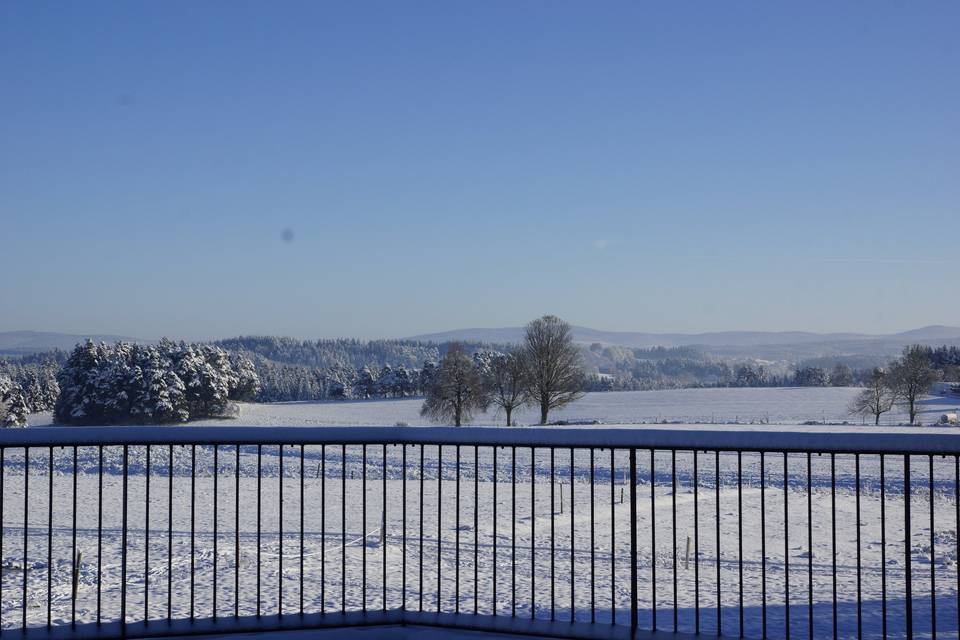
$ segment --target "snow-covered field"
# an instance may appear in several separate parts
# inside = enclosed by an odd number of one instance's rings
[[[629,622],[629,487],[624,482],[629,454],[618,450],[611,472],[610,450],[596,452],[591,476],[590,450],[557,450],[553,483],[549,450],[537,450],[535,478],[529,449],[517,449],[515,473],[510,449],[493,451],[461,447],[461,475],[457,482],[454,445],[444,447],[441,479],[436,446],[421,448],[408,445],[406,469],[400,447],[367,446],[332,446],[305,448],[287,447],[283,457],[283,506],[277,446],[251,447],[242,448],[238,474],[235,447],[220,447],[216,475],[211,447],[174,447],[172,483],[168,446],[151,447],[149,486],[145,478],[146,448],[130,447],[125,582],[121,552],[123,536],[121,449],[106,447],[101,500],[97,448],[78,449],[77,508],[73,508],[73,450],[54,449],[52,510],[48,451],[33,449],[29,477],[26,613],[30,625],[45,624],[48,598],[54,623],[70,621],[74,549],[81,553],[75,616],[80,621],[120,617],[120,584],[127,584],[127,619],[175,617],[233,615],[239,584],[239,614],[278,612],[281,587],[284,612],[332,610],[388,607],[441,610],[510,614],[515,593],[517,615],[549,618],[553,603],[558,618],[584,620]],[[784,636],[788,585],[792,634],[806,634],[811,589],[815,638],[833,634],[835,592],[838,637],[856,638],[859,612],[865,638],[882,637],[884,579],[889,637],[904,637],[906,566],[902,458],[887,456],[883,503],[878,457],[860,456],[859,528],[854,457],[837,455],[832,485],[830,456],[812,456],[809,499],[806,455],[789,455],[786,494],[782,455],[767,453],[762,492],[759,454],[742,454],[738,475],[738,454],[697,454],[697,482],[694,490],[694,453],[676,454],[677,490],[673,492],[671,452],[664,452],[639,454],[638,557],[641,626],[652,627],[655,596],[658,629],[673,629],[675,599],[679,630],[694,632],[699,598],[701,631],[715,632],[719,597],[723,634],[738,634],[742,588],[744,631],[749,638],[763,635],[762,602],[767,604],[767,636]],[[845,420],[851,389],[723,389],[592,394],[554,417],[610,423],[674,421],[791,423]],[[957,637],[958,569],[957,459],[933,459],[933,519],[931,523],[928,457],[913,458],[910,551],[916,638],[932,635],[931,576],[935,579],[937,629],[941,637]],[[368,402],[243,405],[240,418],[222,424],[287,425],[421,424],[418,399]],[[2,628],[20,625],[24,574],[24,481],[22,448],[5,451],[2,497]],[[924,407],[926,423],[953,405],[933,398]],[[769,431],[773,439],[780,426],[730,426]],[[873,427],[846,427],[867,440]],[[911,428],[880,428],[910,434]]]
[[[836,423],[847,421],[858,424],[862,421],[849,415],[848,406],[858,388],[761,388],[757,389],[689,389],[657,391],[590,393],[567,408],[551,412],[551,420],[598,421],[608,424],[627,424],[669,422],[720,424],[735,423],[797,424],[809,421]],[[372,425],[392,426],[399,422],[413,425],[426,423],[419,413],[423,399],[334,402],[302,402],[267,404],[242,404],[239,418],[230,420],[213,420],[196,423],[201,425],[234,424],[285,426]],[[935,423],[941,414],[960,406],[960,397],[938,398],[924,400],[919,419],[925,424]],[[535,424],[540,416],[534,409],[526,409],[518,413],[516,420],[519,424]],[[476,424],[503,423],[503,416],[493,411],[473,419]],[[882,424],[897,424],[907,421],[901,410],[883,415]],[[30,425],[50,424],[51,419],[49,412],[31,416]]]
[[[455,472],[456,446],[443,448],[443,481],[437,479],[437,447],[426,447],[422,472],[419,447],[408,446],[405,475],[400,447],[387,447],[386,478],[381,446],[367,447],[365,490],[362,446],[347,446],[345,468],[340,446],[306,448],[303,467],[303,529],[300,524],[300,450],[289,446],[284,453],[283,509],[281,501],[278,448],[262,447],[259,488],[256,447],[244,447],[240,460],[238,530],[236,447],[221,447],[214,495],[213,448],[197,446],[195,464],[189,448],[175,447],[172,500],[167,446],[151,448],[150,499],[146,495],[144,447],[130,447],[126,585],[128,619],[141,619],[149,596],[149,616],[211,616],[215,603],[219,615],[232,615],[238,578],[240,615],[255,613],[258,594],[262,612],[276,613],[282,583],[284,612],[298,612],[302,592],[306,611],[359,609],[363,602],[363,566],[367,577],[366,603],[370,609],[384,606],[403,604],[404,530],[406,526],[406,607],[436,609],[448,611],[455,609],[458,577],[461,610],[509,614],[514,578],[519,616],[535,615],[549,618],[552,601],[560,619],[570,618],[572,596],[577,620],[590,620],[593,601],[597,620],[609,621],[613,602],[619,623],[629,622],[629,489],[623,482],[628,453],[618,450],[611,478],[609,451],[596,451],[592,497],[589,450],[576,451],[572,469],[569,449],[555,452],[555,482],[550,483],[550,451],[537,451],[536,482],[532,485],[530,450],[517,449],[516,485],[512,483],[511,449],[497,452],[497,483],[493,483],[493,452],[481,447],[475,468],[473,448],[462,447],[460,483]],[[878,458],[861,457],[861,596],[858,601],[855,461],[851,456],[836,457],[836,517],[832,515],[830,457],[812,456],[811,501],[806,494],[806,456],[789,456],[788,537],[784,536],[783,456],[767,454],[762,496],[759,455],[742,454],[743,489],[737,490],[737,454],[698,454],[698,492],[693,489],[693,453],[677,453],[678,487],[671,490],[671,453],[657,453],[651,478],[649,453],[639,454],[641,484],[637,487],[641,625],[652,625],[653,571],[656,566],[657,627],[672,630],[675,596],[680,630],[694,631],[698,592],[702,631],[713,632],[719,591],[726,633],[737,633],[742,583],[745,631],[751,638],[762,634],[761,604],[766,597],[768,636],[783,636],[786,577],[784,554],[788,554],[792,633],[807,633],[808,573],[812,565],[815,636],[831,634],[834,560],[839,636],[855,637],[859,600],[865,637],[880,637],[882,571],[886,570],[889,636],[904,635],[905,546],[902,459],[889,456],[886,468],[886,532],[881,532]],[[82,552],[76,608],[77,620],[96,620],[98,565],[102,572],[101,601],[103,619],[118,619],[122,563],[122,485],[120,448],[104,450],[102,554],[98,553],[98,449],[84,446],[78,452],[76,547],[73,540],[73,450],[54,450],[52,525],[49,498],[48,452],[33,450],[29,486],[27,615],[30,624],[45,624],[48,592],[55,624],[71,620],[72,550]],[[934,524],[931,528],[926,458],[914,458],[911,542],[916,636],[930,635],[930,571],[935,575],[939,633],[956,635],[957,573],[955,459],[934,459]],[[8,449],[3,478],[3,628],[19,626],[23,584],[23,450]],[[300,592],[300,561],[304,566],[304,586]],[[808,521],[814,538],[809,556]],[[719,501],[715,465],[720,464]],[[386,536],[380,538],[385,508]],[[719,564],[716,522],[720,522]]]

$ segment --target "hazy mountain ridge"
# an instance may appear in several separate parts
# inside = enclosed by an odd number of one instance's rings
[[[795,331],[772,332],[756,331],[733,331],[694,333],[667,333],[608,331],[579,326],[573,326],[574,341],[586,345],[599,343],[605,346],[619,346],[631,348],[694,346],[722,356],[788,359],[833,354],[859,354],[882,355],[895,354],[908,344],[960,345],[960,327],[932,325],[892,334],[868,334],[848,332],[822,333]],[[155,341],[115,335],[22,331],[0,332],[0,355],[23,355],[57,349],[69,351],[78,343],[88,339],[110,343],[120,341],[150,343]],[[499,345],[521,342],[524,327],[501,327],[497,328],[468,328],[418,335],[403,339],[425,343],[440,344],[454,340]]]
[[[114,343],[119,341],[147,343],[154,342],[123,336],[99,334],[70,334],[54,332],[24,331],[11,331],[9,332],[0,332],[0,355],[23,355],[58,349],[66,351],[72,350],[75,345],[88,339],[98,342]]]
[[[573,327],[574,340],[586,344],[597,343],[637,348],[687,346],[743,348],[748,347],[800,346],[820,346],[840,350],[851,347],[857,352],[863,347],[900,345],[908,343],[934,341],[960,341],[960,327],[934,325],[892,334],[820,333],[797,331],[773,332],[753,331],[731,331],[698,333],[694,334],[606,331],[577,326]],[[523,335],[523,327],[505,327],[488,329],[472,328],[412,336],[413,340],[440,342],[459,340],[494,342],[519,342]]]

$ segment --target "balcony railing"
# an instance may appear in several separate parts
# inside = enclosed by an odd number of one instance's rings
[[[72,637],[133,637],[387,624],[415,624],[567,637],[643,637],[668,633],[757,637],[957,637],[960,590],[958,523],[960,519],[960,436],[947,432],[892,433],[869,429],[838,432],[668,428],[145,428],[40,428],[0,431],[0,556],[0,626],[3,636]]]

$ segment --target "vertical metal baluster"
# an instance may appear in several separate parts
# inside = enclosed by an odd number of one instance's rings
[[[783,481],[784,503],[784,571],[785,580],[784,584],[785,588],[785,632],[787,640],[789,640],[791,627],[790,620],[790,585],[789,564],[790,558],[789,535],[789,480],[788,453],[784,450],[783,455],[784,474]]]
[[[299,570],[298,574],[299,580],[299,613],[303,616],[304,610],[304,552],[305,544],[304,540],[305,518],[305,444],[300,444],[300,483],[299,506]]]
[[[342,612],[346,612],[346,444],[341,445],[341,534],[341,608]]]
[[[511,571],[511,616],[516,617],[516,566],[517,562],[516,557],[516,446],[511,446],[512,455],[511,462]],[[960,491],[958,491],[958,505],[960,505]],[[958,482],[960,482],[960,474],[958,474]]]
[[[671,453],[671,464],[672,500],[672,527],[673,541],[672,568],[673,590],[673,630],[675,634],[678,630],[678,587],[677,564],[678,549],[677,544],[677,523],[676,500],[677,487],[676,450],[672,448]]]
[[[615,466],[615,449],[611,447],[610,454],[610,486],[611,508],[611,624],[616,624],[616,555],[615,532],[616,528],[615,515],[615,477],[616,473]]]
[[[442,453],[443,446],[438,444],[438,493],[437,516],[437,608],[437,612],[441,612],[442,574],[442,469],[443,458]]]
[[[235,529],[234,533],[235,541],[235,547],[234,551],[235,559],[234,584],[234,617],[239,617],[239,582],[241,554],[240,539],[240,493],[241,489],[240,484],[240,444],[236,444],[235,469]]]
[[[862,639],[863,630],[862,619],[862,592],[861,545],[861,508],[860,485],[860,453],[855,454],[855,496],[856,538],[857,588],[857,634],[858,640]]]
[[[460,562],[459,558],[460,544],[460,465],[461,449],[460,445],[456,445],[455,449],[456,457],[455,480],[455,572],[455,613],[460,613],[460,583],[459,574]]]
[[[320,600],[321,614],[325,614],[326,610],[325,577],[325,569],[326,563],[325,559],[326,549],[326,530],[325,526],[326,520],[325,514],[326,510],[325,500],[326,456],[326,444],[321,445],[320,496],[320,510],[321,518],[320,549],[321,555],[320,578]]]
[[[167,546],[167,621],[172,620],[172,568],[173,546],[173,487],[174,465],[174,449],[172,444],[168,446],[168,478],[167,525],[168,525]]]
[[[536,619],[536,589],[535,585],[536,569],[536,550],[535,505],[536,501],[535,494],[536,469],[535,448],[531,446],[531,490],[530,497],[531,547],[530,577],[531,583],[530,595],[531,605],[531,619]]]
[[[630,560],[631,566],[630,570],[631,580],[630,585],[631,601],[630,605],[631,617],[630,627],[631,631],[631,637],[635,637],[638,627],[638,578],[637,555],[637,479],[636,448],[629,448],[629,461],[630,467],[629,471],[630,489],[629,493],[630,501]]]
[[[284,552],[283,537],[283,514],[284,492],[283,488],[284,482],[284,445],[279,443],[278,451],[278,519],[278,615],[282,616],[284,612],[283,605],[283,556]]]
[[[571,607],[570,618],[571,622],[575,622],[576,603],[575,594],[575,584],[576,580],[575,571],[575,497],[574,483],[575,473],[574,467],[575,463],[575,457],[574,448],[570,449],[570,516],[571,520],[570,527],[570,568]]]
[[[739,620],[738,625],[740,638],[744,638],[744,611],[743,558],[743,521],[742,488],[743,484],[742,475],[742,452],[737,450],[737,489],[738,511],[738,570],[739,576],[738,580],[739,600]],[[676,556],[676,547],[673,554]],[[676,571],[676,561],[674,567]]]
[[[807,531],[808,553],[807,563],[808,573],[808,634],[809,640],[813,640],[813,554],[814,552],[812,538],[812,470],[811,453],[807,452],[806,457],[807,472],[806,475],[807,487]]]
[[[52,572],[53,568],[52,557],[53,517],[53,493],[54,485],[53,480],[54,476],[53,463],[54,450],[51,445],[48,449],[48,515],[47,548],[47,623],[48,629],[52,627]]]
[[[591,588],[590,603],[591,615],[590,620],[591,624],[596,622],[596,591],[595,580],[596,576],[595,555],[595,478],[595,451],[592,447],[589,449],[590,455],[590,562],[591,566],[590,581]]]
[[[22,597],[22,628],[25,632],[28,626],[27,619],[28,576],[29,568],[28,560],[29,512],[29,474],[30,470],[29,447],[24,447],[24,505],[23,528],[23,574]],[[100,561],[98,552],[98,624],[100,620]],[[101,487],[102,485],[102,446],[101,448]],[[102,531],[102,525],[98,530],[98,536]],[[100,508],[102,513],[102,499]]]
[[[549,449],[550,455],[550,497],[551,501],[550,512],[550,592],[551,596],[550,601],[550,621],[555,620],[555,515],[556,511],[555,490],[555,451],[552,447]]]
[[[693,480],[694,502],[694,577],[695,613],[695,633],[699,635],[700,631],[700,600],[699,559],[699,507],[698,490],[699,486],[698,473],[698,452],[695,448],[693,451]]]
[[[149,444],[146,447],[145,491],[145,520],[144,539],[145,543],[144,552],[144,620],[145,624],[149,623],[150,618],[149,601],[149,559],[150,537],[150,481],[151,459],[150,452],[151,448]],[[74,519],[74,531],[76,527]],[[74,451],[76,454],[76,447]]]
[[[498,483],[497,464],[497,446],[490,447],[492,451],[493,481],[492,487],[493,519],[493,533],[492,537],[493,547],[493,554],[492,571],[493,575],[492,586],[492,611],[494,616],[498,615],[497,598],[497,519],[497,500],[498,494],[497,487]]]
[[[127,539],[128,517],[128,445],[123,445],[122,478],[122,522],[121,545],[121,568],[120,591],[121,600],[120,607],[120,618],[121,628],[125,628],[127,623],[126,618],[127,567]]]
[[[196,499],[196,455],[196,445],[191,445],[191,488],[190,511],[190,617],[193,621],[195,617],[195,527],[196,511],[195,507]]]
[[[760,475],[761,497],[761,568],[762,606],[761,610],[762,620],[762,638],[767,638],[767,610],[766,605],[767,601],[766,590],[766,559],[765,494],[765,456],[764,452],[760,452]]]
[[[885,498],[885,458],[883,454],[880,454],[880,488],[881,528],[881,590],[882,596],[881,600],[882,614],[882,636],[884,640],[887,638],[887,589],[886,578],[887,574],[886,565],[886,545]]]
[[[98,515],[97,538],[97,616],[96,621],[98,625],[102,623],[102,543],[103,521],[103,447],[101,444],[98,448]],[[26,555],[24,559],[25,573],[26,571]],[[27,465],[25,470],[29,471],[29,465]]]
[[[478,500],[479,490],[479,446],[475,445],[474,448],[474,614],[478,613],[479,592],[478,569],[479,565],[478,528],[479,523],[478,516],[478,510],[479,504]]]
[[[381,524],[383,528],[381,532],[382,544],[382,610],[387,611],[387,505],[387,449],[386,444],[382,444],[382,512],[383,512]]]
[[[218,489],[219,461],[218,456],[219,448],[219,444],[214,444],[213,449],[213,557],[212,612],[213,619],[216,620],[218,616],[218,561],[219,557],[218,550]]]
[[[401,602],[401,609],[406,612],[407,606],[407,504],[407,444],[401,444],[402,460],[402,485],[401,489],[402,497],[402,561]]]
[[[262,490],[262,444],[257,444],[257,451],[256,500],[256,520],[257,524],[256,541],[257,545],[256,554],[256,615],[259,619],[261,615],[261,517]]]
[[[418,533],[419,541],[419,554],[418,569],[419,573],[418,582],[418,611],[423,612],[424,580],[423,548],[424,537],[424,447],[422,443],[419,447],[420,458],[419,461],[419,505],[418,509],[419,521]]]
[[[717,635],[721,636],[722,622],[721,574],[721,538],[720,515],[720,465],[719,450],[715,452],[715,501],[716,505],[715,516],[716,538],[716,561],[717,583]]]
[[[367,493],[366,489],[367,473],[367,445],[363,443],[361,458],[362,471],[361,480],[361,491],[362,495],[361,502],[361,537],[362,568],[361,572],[362,596],[361,610],[365,612],[367,608],[367,542],[366,538],[367,508]]]
[[[835,462],[835,453],[830,453],[831,471],[831,518],[832,540],[831,547],[833,582],[833,589],[832,593],[833,601],[833,636],[835,640],[838,636],[838,616],[837,593],[837,584],[836,571],[837,567],[836,560],[837,554],[836,531],[836,485]]]
[[[909,455],[904,455],[904,525],[905,557],[905,609],[906,637],[913,638],[913,632],[912,573],[912,540],[911,517],[911,460]]]
[[[935,538],[934,493],[934,474],[933,455],[928,456],[929,466],[929,504],[930,526],[930,583],[931,605],[931,627],[933,640],[936,640],[937,634],[936,590],[935,573],[936,561]]]
[[[657,522],[656,515],[655,490],[656,486],[655,465],[655,449],[650,449],[650,466],[651,492],[650,496],[651,504],[651,570],[652,574],[651,581],[651,610],[652,618],[651,625],[652,631],[657,632],[657,579],[656,575],[657,557],[656,534],[656,526]]]

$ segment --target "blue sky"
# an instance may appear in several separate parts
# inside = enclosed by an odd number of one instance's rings
[[[79,2],[0,2],[0,269],[0,328],[195,338],[261,333],[301,336],[401,336],[460,327],[516,325],[547,312],[595,328],[650,331],[787,330],[888,332],[934,323],[960,324],[957,258],[960,245],[960,75],[960,3],[930,3],[344,2]]]

